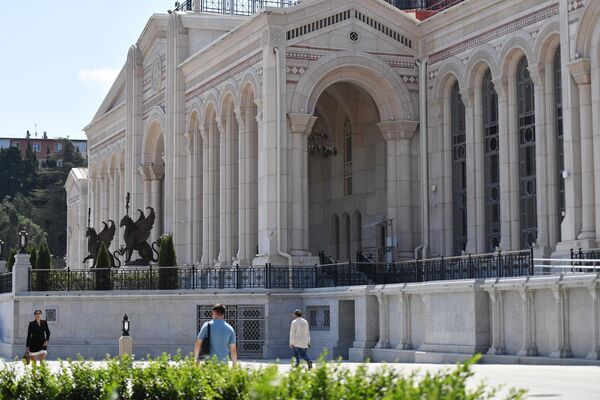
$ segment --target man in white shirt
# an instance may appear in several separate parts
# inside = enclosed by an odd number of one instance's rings
[[[290,333],[290,348],[294,349],[295,363],[296,368],[300,362],[300,358],[304,359],[307,363],[308,369],[312,369],[312,362],[307,354],[307,350],[310,345],[309,323],[302,317],[302,311],[298,309],[294,313],[294,319],[291,324]]]

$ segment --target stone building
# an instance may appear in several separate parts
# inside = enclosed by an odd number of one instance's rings
[[[334,260],[354,259],[356,254],[388,260],[535,247],[536,255],[563,255],[571,248],[594,248],[600,236],[600,0],[465,0],[421,20],[383,0],[306,0],[295,6],[263,9],[249,16],[209,14],[204,0],[195,0],[188,10],[152,15],[138,41],[129,48],[126,62],[102,105],[85,130],[88,140],[89,171],[74,174],[72,189],[88,188],[69,198],[69,231],[84,233],[88,206],[91,210],[91,225],[97,229],[108,219],[119,221],[124,214],[126,193],[131,193],[131,214],[152,205],[157,215],[153,238],[164,232],[173,233],[179,264],[223,265],[276,264],[314,264],[320,251]],[[76,266],[85,252],[85,241],[69,236],[69,266]]]

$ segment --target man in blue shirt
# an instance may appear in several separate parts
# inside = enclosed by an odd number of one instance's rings
[[[213,320],[203,324],[195,342],[195,347],[194,352],[195,358],[199,363],[200,359],[200,350],[202,345],[202,341],[208,337],[208,326],[210,323],[210,336],[209,340],[210,346],[210,351],[209,358],[216,356],[220,362],[227,362],[230,358],[234,367],[237,361],[237,355],[236,336],[233,327],[224,320],[225,312],[225,307],[220,304],[216,304],[212,309],[212,314]]]

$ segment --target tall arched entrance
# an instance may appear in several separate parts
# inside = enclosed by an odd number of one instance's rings
[[[387,228],[387,200],[386,185],[387,170],[386,143],[377,125],[381,122],[377,107],[372,98],[364,89],[355,84],[347,82],[337,82],[326,88],[319,97],[314,114],[317,118],[307,139],[308,161],[309,241],[309,247],[312,254],[322,253],[336,261],[356,260],[357,253],[362,252],[375,258],[386,253],[386,235],[380,235],[381,227]]]

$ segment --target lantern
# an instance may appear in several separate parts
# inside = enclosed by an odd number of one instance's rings
[[[128,318],[127,314],[125,314],[122,321],[122,336],[129,336],[130,322]]]

